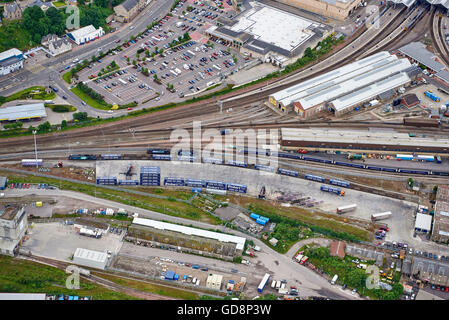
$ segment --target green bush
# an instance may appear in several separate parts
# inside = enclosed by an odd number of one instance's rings
[[[53,106],[52,110],[55,112],[59,113],[70,112],[71,110],[70,106],[64,105],[56,105],[54,106]]]

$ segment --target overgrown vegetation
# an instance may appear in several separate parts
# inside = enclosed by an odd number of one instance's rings
[[[0,95],[0,105],[4,103],[13,101],[18,100],[34,99],[35,100],[48,100],[52,99],[56,97],[56,93],[52,92],[47,93],[44,87],[42,86],[35,86],[28,88],[15,93],[9,96],[4,97]]]

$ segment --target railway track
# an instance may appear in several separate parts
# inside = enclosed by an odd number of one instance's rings
[[[444,35],[442,33],[442,19],[441,17],[442,13],[438,9],[434,8],[432,15],[430,30],[431,30],[431,35],[434,45],[434,47],[437,52],[439,57],[444,63],[448,68],[449,64],[449,50],[446,44],[444,43],[445,39]]]

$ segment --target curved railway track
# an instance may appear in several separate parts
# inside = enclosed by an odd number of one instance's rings
[[[442,33],[442,12],[435,8],[433,13],[433,17],[431,20],[430,31],[431,29],[431,35],[434,45],[435,50],[437,51],[438,55],[447,67],[449,66],[449,50],[447,46],[444,42],[446,37]]]

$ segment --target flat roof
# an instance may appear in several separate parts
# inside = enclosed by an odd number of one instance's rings
[[[415,4],[416,0],[389,0],[389,1],[394,3],[397,4],[403,4],[408,7],[410,7],[414,2]]]
[[[0,108],[0,121],[9,121],[25,119],[36,118],[47,117],[45,108],[44,103],[36,103],[34,104],[30,104],[17,106],[13,106],[2,108]]]
[[[337,112],[346,109],[355,105],[361,103],[377,96],[384,92],[398,87],[407,83],[411,81],[411,80],[406,73],[401,72],[388,78],[356,91],[332,101],[331,103]]]
[[[328,82],[336,79],[354,71],[391,57],[392,55],[386,51],[383,51],[336,69],[319,76],[282,90],[275,93],[271,95],[276,101],[279,101],[286,98],[294,96],[301,92]]]
[[[366,130],[323,129],[317,128],[306,129],[296,128],[281,128],[281,137],[282,141],[305,141],[338,143],[369,144],[377,144],[399,146],[420,146],[437,147],[449,149],[449,139],[445,139],[441,138],[437,139],[431,137],[427,138],[419,137],[411,137],[406,133],[397,132],[388,130],[384,131]]]
[[[238,22],[228,28],[233,31],[238,32],[245,32],[254,36],[254,38],[276,46],[286,50],[291,51],[295,49],[305,42],[314,35],[313,29],[321,25],[320,24],[304,18],[276,8],[257,3],[251,9],[238,16]]]
[[[14,206],[10,206],[6,207],[2,206],[0,208],[0,219],[7,220],[13,220],[16,215],[20,212],[21,212],[21,207]]]
[[[73,259],[77,258],[81,259],[94,261],[102,263],[105,263],[107,260],[107,254],[104,252],[100,252],[81,248],[77,248],[74,254]]]
[[[44,293],[0,293],[0,300],[46,300],[46,294]]]
[[[435,76],[448,83],[449,83],[449,71],[445,70],[441,70],[435,74]]]
[[[219,241],[235,243],[238,250],[243,250],[246,238],[215,232],[189,227],[168,223],[150,219],[138,218],[133,218],[133,224],[151,227],[162,230],[166,230],[178,232],[188,235],[192,235],[197,236],[214,239]]]
[[[415,228],[423,229],[429,231],[431,230],[432,220],[432,215],[427,214],[417,213],[415,223]]]
[[[426,49],[426,47],[423,43],[417,42],[412,42],[398,49],[400,52],[408,56],[429,68],[435,71],[439,71],[445,69],[444,65],[434,60],[435,54]]]
[[[375,82],[386,78],[407,69],[412,64],[406,59],[399,59],[401,60],[396,60],[381,67],[370,71],[340,83],[338,83],[333,86],[298,100],[304,110],[308,109],[325,102],[342,96],[360,88],[367,86]]]

